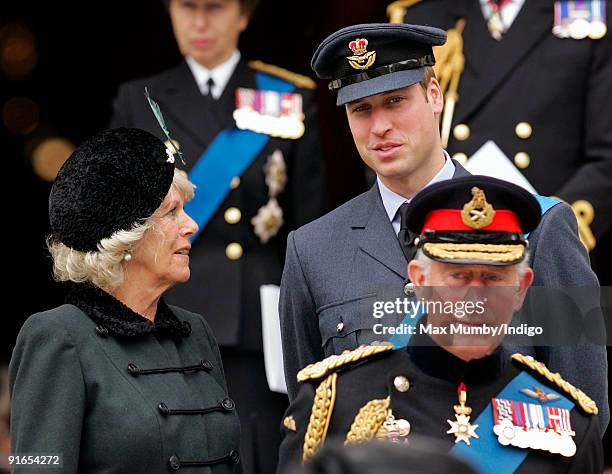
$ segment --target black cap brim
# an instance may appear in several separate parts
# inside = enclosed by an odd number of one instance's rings
[[[423,78],[425,69],[423,66],[419,68],[413,69],[386,74],[370,80],[356,83],[341,88],[338,92],[336,105],[341,106],[354,101],[378,94],[404,88],[420,82]]]

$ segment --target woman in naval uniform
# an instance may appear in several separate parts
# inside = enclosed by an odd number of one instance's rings
[[[201,316],[166,304],[161,296],[169,287],[189,279],[189,237],[197,231],[197,225],[182,207],[194,194],[194,186],[174,165],[174,157],[159,139],[142,130],[121,128],[104,131],[78,147],[59,172],[49,198],[51,232],[49,243],[56,280],[74,282],[65,305],[30,316],[20,331],[10,364],[9,379],[12,402],[11,426],[13,465],[20,464],[21,472],[38,471],[43,463],[61,468],[61,472],[120,473],[185,471],[189,472],[240,473],[239,424],[233,400],[229,399],[218,347],[208,325]]]

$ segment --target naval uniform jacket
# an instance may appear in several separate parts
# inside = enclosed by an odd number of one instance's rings
[[[329,370],[322,376],[314,376],[301,383],[298,394],[287,411],[287,417],[292,417],[294,424],[283,428],[284,436],[279,455],[279,474],[284,474],[292,464],[301,462],[309,421],[321,414],[313,412],[313,402],[317,388],[333,373],[337,373],[335,400],[332,406],[325,440],[339,439],[345,441],[354,421],[356,427],[352,431],[360,440],[365,440],[369,424],[358,424],[355,417],[370,400],[383,400],[390,396],[389,406],[395,418],[407,420],[411,424],[407,440],[412,436],[430,437],[440,440],[450,450],[455,444],[455,436],[447,433],[450,426],[446,419],[455,420],[453,406],[458,404],[457,390],[460,382],[465,382],[467,389],[467,405],[473,409],[469,423],[475,424],[478,417],[497,395],[522,371],[528,371],[548,394],[554,389],[561,396],[568,395],[553,384],[521,364],[512,361],[509,354],[499,347],[492,355],[466,363],[434,344],[427,335],[413,337],[430,340],[422,345],[384,352]],[[583,413],[574,399],[574,407],[571,411],[571,427],[576,433],[574,439],[577,449],[576,454],[570,458],[540,450],[526,449],[527,455],[514,471],[501,468],[497,473],[563,473],[590,474],[600,473],[603,466],[603,453],[597,416]],[[475,430],[481,442],[487,437],[496,438],[483,424]],[[521,402],[519,390],[510,390],[503,398]],[[477,460],[486,464],[492,454],[487,449]],[[397,376],[405,378],[403,386],[395,381]],[[501,450],[519,450],[519,448],[499,446]],[[318,436],[311,432],[310,444]],[[538,404],[538,400],[530,399],[528,403]],[[316,396],[321,400],[326,397],[320,393]],[[519,387],[534,390],[532,386]],[[496,439],[490,439],[495,444],[499,443]]]
[[[220,346],[254,350],[262,349],[259,289],[264,284],[280,284],[288,232],[322,215],[326,209],[326,188],[315,106],[311,91],[298,87],[293,91],[302,95],[305,131],[303,136],[296,140],[271,137],[264,148],[240,178],[240,184],[233,189],[194,242],[190,254],[191,277],[188,283],[176,286],[166,293],[167,301],[203,315],[211,326]],[[122,85],[114,102],[114,113],[110,125],[142,128],[166,140],[143,94],[144,86],[148,87],[151,97],[159,103],[172,138],[178,141],[189,171],[221,130],[234,128],[235,93],[238,87],[257,89],[256,71],[241,59],[220,97],[216,102],[203,97],[185,60],[176,67],[149,78],[136,80]],[[263,245],[253,231],[251,219],[268,200],[268,188],[265,182],[264,167],[267,159],[276,149],[282,152],[287,168],[287,185],[277,199],[283,210],[285,223],[276,236]],[[239,244],[244,252],[240,258],[233,260],[226,255],[226,247],[233,242]],[[241,220],[235,224],[228,223],[224,216],[226,210],[233,207],[241,211]],[[175,165],[183,167],[178,159]]]
[[[228,396],[219,351],[209,326],[201,316],[167,305],[160,299],[154,324],[132,311],[110,295],[92,286],[80,283],[69,295],[68,304],[29,317],[20,331],[9,367],[9,387],[12,401],[11,420],[11,447],[14,454],[41,454],[61,456],[63,473],[164,473],[171,472],[234,473],[241,472],[239,449],[240,428],[233,401]],[[40,465],[21,466],[20,472],[40,472]]]
[[[297,395],[296,373],[303,367],[332,354],[336,354],[382,338],[372,331],[374,321],[370,303],[386,290],[401,289],[407,278],[407,262],[383,205],[376,183],[371,189],[324,216],[290,234],[288,240],[286,261],[281,285],[280,308],[281,330],[287,387],[290,401]],[[560,203],[545,212],[538,227],[529,236],[529,262],[534,271],[534,286],[550,288],[585,287],[597,290],[598,280],[590,267],[588,255],[578,238],[576,219],[568,204]],[[533,348],[519,348],[525,352],[530,352],[553,370],[562,373],[567,380],[585,390],[599,405],[603,434],[609,418],[607,398],[607,359],[604,345],[549,346],[536,352]],[[454,178],[470,174],[456,161]],[[548,311],[551,318],[556,314],[550,304],[538,311]],[[364,309],[370,304],[369,315]]]
[[[493,140],[512,161],[517,153],[527,153],[531,159],[528,167],[520,170],[541,195],[558,196],[570,204],[578,200],[587,200],[594,208],[594,218],[590,227],[596,239],[611,228],[612,220],[612,115],[609,108],[612,95],[612,36],[608,10],[608,34],[600,40],[561,39],[553,35],[554,4],[553,0],[527,0],[501,41],[495,41],[489,32],[478,0],[423,0],[406,10],[404,22],[435,26],[447,30],[454,27],[459,18],[465,19],[464,42],[465,68],[460,80],[457,103],[453,118],[448,148],[449,154],[464,153],[469,157],[489,140]],[[532,128],[531,137],[520,138],[514,128],[521,122],[528,122]],[[470,129],[469,137],[455,137],[453,132],[457,124],[466,124]]]

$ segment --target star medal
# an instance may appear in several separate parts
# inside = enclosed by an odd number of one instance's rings
[[[455,435],[455,444],[462,440],[468,445],[470,445],[470,437],[479,438],[475,431],[479,426],[470,424],[470,416],[472,409],[468,406],[466,406],[467,396],[467,387],[462,381],[458,388],[458,393],[459,405],[454,405],[455,417],[455,421],[448,419],[447,420],[451,428],[446,433]]]

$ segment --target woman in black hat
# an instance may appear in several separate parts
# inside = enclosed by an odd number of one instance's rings
[[[61,169],[51,191],[49,206],[52,234],[49,241],[56,279],[74,283],[66,305],[29,317],[19,334],[8,371],[12,403],[11,428],[13,456],[8,460],[22,472],[37,471],[43,466],[61,468],[61,472],[167,472],[185,468],[188,472],[242,473],[239,463],[239,424],[233,400],[229,399],[218,347],[208,325],[201,316],[165,304],[162,295],[167,288],[189,279],[189,237],[197,231],[197,224],[183,211],[183,204],[194,196],[194,187],[183,173],[174,168],[174,157],[156,137],[139,129],[114,129],[100,133],[79,147]]]

